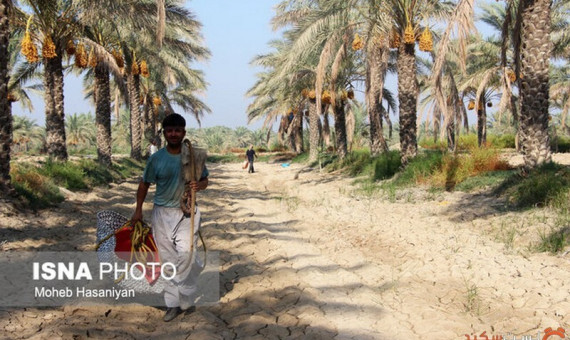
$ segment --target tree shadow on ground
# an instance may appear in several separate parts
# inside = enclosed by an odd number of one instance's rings
[[[364,306],[353,303],[327,302],[327,297],[299,285],[282,286],[248,290],[246,286],[244,293],[224,303],[199,307],[195,313],[185,314],[168,324],[162,322],[163,310],[146,306],[68,306],[60,308],[13,308],[0,310],[0,326],[8,338],[55,338],[84,339],[89,338],[154,339],[206,339],[210,338],[227,339],[330,339],[339,335],[335,324],[321,322],[313,324],[313,320],[324,321],[327,310],[337,310],[347,314],[365,311],[379,318],[383,316],[384,310],[376,305]],[[271,194],[248,190],[235,190],[229,191],[214,187],[209,189],[211,197],[203,203],[211,212],[204,217],[204,234],[215,244],[211,249],[220,253],[221,270],[219,276],[220,296],[224,297],[234,290],[237,284],[249,284],[269,272],[278,273],[280,263],[311,259],[316,255],[298,254],[289,257],[280,253],[270,255],[260,263],[254,257],[238,247],[222,247],[227,240],[251,243],[260,238],[264,239],[302,241],[299,237],[285,235],[289,224],[299,222],[292,220],[275,223],[267,223],[259,220],[260,215],[248,222],[215,222],[222,216],[242,209],[229,210],[231,203],[246,197],[263,200],[276,199]],[[48,234],[40,234],[44,227],[39,219],[31,225],[0,231],[0,237],[13,236],[18,240],[35,239],[37,233],[52,243],[29,247],[34,251],[71,250],[74,243],[94,243],[96,222],[84,216],[104,209],[116,210],[127,217],[132,211],[133,198],[114,197],[107,192],[104,197],[94,199],[81,211],[85,215],[72,221],[64,209],[56,210],[52,212],[58,220],[67,220],[66,225],[50,227]],[[349,292],[363,287],[381,291],[383,287],[370,287],[352,284],[324,285],[320,289]],[[296,271],[311,270],[334,273],[340,268],[335,265],[309,265],[300,267]],[[358,330],[342,336],[360,339],[390,339],[378,333],[376,337]],[[359,268],[344,268],[349,271]],[[221,247],[217,248],[218,239]]]

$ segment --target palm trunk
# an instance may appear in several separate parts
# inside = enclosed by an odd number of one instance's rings
[[[309,155],[309,161],[313,162],[318,159],[319,135],[319,129],[320,121],[317,112],[316,104],[313,100],[309,100],[309,142],[310,146]]]
[[[456,150],[456,138],[458,137],[460,121],[461,121],[461,115],[460,111],[463,106],[464,105],[460,105],[459,93],[454,77],[453,73],[448,65],[446,68],[450,83],[451,91],[449,95],[451,100],[450,105],[449,105],[452,111],[450,113],[448,109],[449,121],[447,127],[448,151],[453,152]]]
[[[392,138],[393,126],[389,115],[389,111],[384,109],[382,105],[381,107],[381,110],[382,116],[388,125],[388,134],[389,134],[388,138],[390,139]]]
[[[372,156],[376,156],[383,152],[389,151],[384,138],[381,123],[381,103],[385,71],[383,70],[384,60],[388,53],[387,49],[372,45],[368,52],[368,57],[366,73],[366,97],[367,107],[370,125],[370,151]]]
[[[289,149],[296,153],[297,153],[295,142],[295,139],[296,129],[294,129],[294,123],[296,116],[290,113],[285,116],[284,115],[285,121],[285,133],[287,136],[287,141]]]
[[[152,100],[148,100],[144,108],[144,137],[147,141],[151,141],[156,140],[157,130],[158,105],[151,104]]]
[[[13,191],[10,175],[10,151],[12,140],[12,121],[11,106],[8,100],[8,88],[9,76],[8,72],[9,58],[8,43],[10,34],[8,12],[9,0],[2,0],[0,3],[0,198],[7,198]]]
[[[120,108],[121,104],[120,95],[120,90],[118,89],[115,90],[114,101],[114,110],[116,122],[117,125],[120,125]]]
[[[433,131],[434,143],[437,143],[438,140],[440,135],[441,121],[441,111],[437,108],[435,108],[433,112]]]
[[[97,140],[97,154],[99,164],[109,167],[111,166],[111,156],[112,152],[111,145],[111,109],[110,100],[111,102],[110,85],[109,72],[106,66],[99,62],[95,68],[95,88],[96,110]]]
[[[480,147],[485,146],[486,142],[486,110],[485,103],[483,99],[482,98],[479,102],[477,110],[477,131],[478,147]]]
[[[266,139],[266,144],[267,150],[270,150],[271,152],[271,128],[269,128],[267,132]]]
[[[329,105],[326,105],[323,111],[324,112],[323,117],[323,137],[324,145],[327,147],[331,146],[330,145],[330,127],[328,109]]]
[[[551,160],[550,144],[548,131],[549,87],[549,62],[551,53],[550,24],[551,0],[521,0],[522,18],[521,66],[520,95],[521,100],[520,125],[520,140],[526,169],[531,169],[540,164]]]
[[[131,158],[138,160],[142,160],[141,143],[141,139],[142,137],[140,119],[141,121],[140,104],[140,75],[127,74],[127,81],[130,109],[131,113],[130,122],[131,153],[130,154]]]
[[[303,113],[300,109],[293,120],[294,127],[293,125],[295,139],[294,140],[295,153],[299,154],[303,152]]]
[[[346,128],[345,105],[345,101],[339,100],[334,107],[334,125],[336,141],[337,153],[340,159],[344,159],[347,154],[347,137]]]
[[[455,119],[456,115],[455,110],[452,112],[448,112],[449,118],[446,123],[447,148],[449,152],[451,152],[455,151],[456,144],[455,143],[456,138],[455,134],[456,130],[455,128],[456,124]]]
[[[282,116],[280,122],[280,124],[277,135],[279,144],[284,145],[285,143],[285,137],[287,129],[288,124],[286,116]]]
[[[517,152],[521,152],[520,146],[520,142],[519,138],[520,138],[519,117],[520,117],[519,112],[519,105],[520,101],[517,101],[514,96],[511,96],[511,106],[513,118],[513,122],[515,131],[515,148]]]
[[[463,123],[463,128],[464,134],[469,134],[469,129],[468,114],[466,109],[465,111],[465,108],[462,104],[461,112],[461,116]]]
[[[58,160],[66,161],[68,157],[66,142],[66,137],[64,111],[64,96],[63,89],[64,81],[61,52],[53,58],[43,60],[45,69],[44,74],[44,87],[45,92],[44,97],[45,103],[46,125],[46,144],[48,155]]]
[[[348,112],[345,111],[345,117],[346,135],[348,146],[347,151],[350,152],[352,151],[353,142],[354,140],[355,126],[356,124],[354,114],[351,107],[350,106]]]
[[[415,45],[402,43],[399,48],[398,60],[397,64],[398,70],[398,81],[399,105],[400,113],[399,117],[400,127],[400,138],[402,165],[406,165],[410,159],[417,155],[417,141],[416,137],[417,123],[417,115],[416,111],[418,91],[416,80]]]
[[[287,119],[288,124],[287,129],[288,141],[289,147],[293,152],[297,153],[296,142],[295,144],[297,130],[294,127],[296,118],[294,115],[290,122],[288,117]],[[289,117],[290,115],[287,116]]]

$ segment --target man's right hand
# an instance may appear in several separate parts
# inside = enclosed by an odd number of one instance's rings
[[[142,181],[141,181],[137,190],[136,202],[136,206],[135,211],[131,218],[131,220],[133,224],[139,221],[143,222],[143,204],[147,194],[150,184],[151,183],[146,183]]]
[[[139,221],[141,221],[142,223],[143,217],[142,211],[135,210],[135,213],[132,215],[131,220],[132,224],[134,224]]]

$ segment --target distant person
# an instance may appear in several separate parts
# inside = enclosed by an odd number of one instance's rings
[[[254,146],[250,144],[250,148],[246,151],[246,155],[249,163],[249,166],[248,173],[255,173],[253,164],[254,160],[254,157],[257,158],[257,156],[254,149],[253,150]]]
[[[151,143],[149,147],[149,156],[152,155],[158,151],[158,148],[156,139],[152,139],[150,143]]]

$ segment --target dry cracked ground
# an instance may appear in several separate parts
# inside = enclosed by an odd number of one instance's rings
[[[454,193],[434,194],[417,188],[392,195],[366,195],[358,192],[350,179],[292,165],[257,163],[255,174],[249,174],[237,164],[211,165],[211,185],[199,198],[203,219],[203,231],[209,250],[219,252],[220,298],[218,303],[198,307],[196,312],[181,316],[169,324],[161,321],[163,310],[142,305],[45,308],[0,308],[0,339],[362,339],[461,339],[478,334],[516,336],[536,334],[548,327],[570,329],[570,256],[566,252],[556,255],[533,252],[533,246],[556,218],[547,211],[512,212],[500,199],[483,193],[475,194]],[[110,209],[128,216],[133,213],[136,184],[135,180],[88,193],[67,193],[67,200],[58,208],[36,214],[1,216],[0,240],[4,251],[30,250],[47,251],[92,250],[95,242],[95,212]],[[145,207],[147,216],[151,208],[149,202]]]

